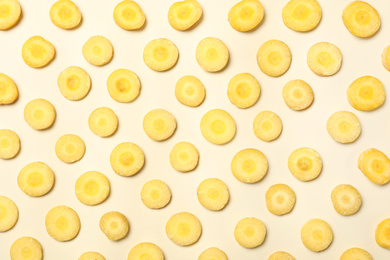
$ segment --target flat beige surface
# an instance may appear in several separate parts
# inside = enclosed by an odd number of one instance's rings
[[[97,0],[75,0],[84,17],[81,27],[71,31],[58,28],[51,23],[49,13],[53,0],[20,0],[23,11],[22,21],[16,27],[6,32],[0,32],[0,71],[12,77],[19,87],[20,98],[13,106],[0,106],[0,128],[10,128],[20,135],[22,150],[16,158],[8,161],[0,160],[0,194],[10,197],[19,206],[20,219],[13,229],[0,235],[0,259],[9,259],[9,248],[17,238],[27,235],[36,238],[43,246],[45,259],[76,259],[85,251],[98,251],[109,260],[126,259],[129,250],[136,244],[146,241],[154,243],[161,247],[167,260],[196,259],[204,249],[214,246],[224,250],[231,260],[267,259],[268,255],[279,250],[287,251],[298,259],[338,259],[342,252],[351,247],[363,247],[377,260],[390,259],[390,252],[375,243],[374,234],[376,225],[389,216],[389,186],[380,187],[370,182],[357,168],[357,160],[361,151],[373,147],[390,156],[390,126],[388,101],[377,111],[361,112],[354,109],[347,102],[346,91],[349,84],[359,76],[370,75],[380,78],[387,89],[390,75],[382,66],[380,55],[390,41],[388,33],[390,29],[389,2],[385,0],[370,1],[381,15],[382,26],[378,34],[369,39],[360,39],[350,34],[342,23],[341,14],[349,0],[318,0],[322,7],[323,17],[318,27],[312,32],[302,33],[291,31],[282,23],[281,10],[287,1],[263,0],[265,20],[255,32],[243,33],[232,30],[227,20],[228,11],[235,4],[235,0],[200,0],[205,16],[196,28],[187,32],[179,32],[170,27],[167,18],[168,7],[175,1],[138,0],[147,18],[146,26],[142,31],[129,32],[118,27],[113,21],[112,13],[117,1]],[[268,175],[259,183],[251,185],[238,182],[230,172],[230,162],[236,152],[245,148],[257,148],[267,156],[270,165]],[[43,161],[53,169],[56,177],[55,188],[47,195],[40,198],[27,197],[18,187],[16,179],[21,168],[32,161]],[[262,73],[256,64],[256,53],[261,44],[270,39],[281,39],[292,49],[292,64],[287,73],[279,78],[271,78]],[[200,133],[199,124],[202,115],[213,108],[223,108],[233,116],[237,125],[237,135],[231,143],[220,147],[207,142]],[[47,234],[44,224],[45,215],[53,207],[62,204],[72,207],[81,217],[81,230],[77,238],[69,242],[57,242]],[[306,64],[306,54],[311,45],[321,41],[328,41],[339,47],[343,55],[343,64],[339,73],[329,78],[322,78],[312,73]],[[74,193],[75,181],[82,173],[94,170],[104,173],[111,182],[112,193],[108,200],[99,206],[86,206],[79,202]],[[203,233],[198,243],[189,247],[180,247],[169,240],[165,233],[165,225],[170,216],[181,211],[192,212],[202,221]],[[109,156],[114,146],[125,141],[135,142],[145,153],[146,165],[138,175],[127,178],[116,175],[110,167]],[[171,71],[160,73],[150,70],[142,60],[143,48],[151,39],[166,37],[175,43],[180,53],[178,64]],[[231,56],[227,69],[220,73],[208,73],[202,70],[195,60],[195,50],[199,40],[211,36],[219,38],[228,46]],[[322,156],[324,168],[320,178],[305,184],[297,179],[288,171],[287,158],[294,149],[305,146],[312,147]],[[245,110],[239,109],[230,103],[227,96],[227,86],[231,77],[242,72],[251,73],[260,81],[262,92],[257,105]],[[106,79],[111,72],[119,68],[129,68],[139,76],[142,85],[140,97],[132,103],[122,104],[111,99],[106,88]],[[72,65],[83,67],[92,78],[92,89],[85,99],[77,102],[67,100],[61,95],[56,83],[59,72]],[[339,110],[353,111],[362,124],[362,135],[354,144],[343,145],[335,142],[326,132],[326,121],[330,115]],[[147,112],[156,108],[165,108],[177,118],[178,128],[172,138],[163,142],[156,142],[147,137],[142,128],[142,119]],[[221,178],[227,185],[232,196],[228,206],[220,212],[212,212],[202,207],[197,199],[196,188],[201,181],[211,177]],[[321,253],[314,253],[305,248],[300,240],[300,229],[309,218],[321,218],[329,223],[334,233],[334,240],[329,249]],[[23,62],[21,55],[22,43],[33,35],[40,35],[53,43],[57,53],[54,62],[42,69],[32,69]],[[32,130],[23,119],[23,110],[28,101],[37,98],[45,98],[54,105],[57,111],[57,120],[51,129],[44,131]],[[254,216],[265,222],[268,232],[264,245],[252,250],[242,248],[234,239],[234,227],[241,218]],[[282,99],[282,87],[291,79],[303,79],[313,87],[315,98],[313,105],[307,111],[297,112],[289,109]],[[296,192],[297,202],[291,214],[279,217],[268,212],[265,203],[265,191],[275,183],[286,183]],[[184,75],[196,75],[206,87],[206,100],[199,108],[189,108],[179,103],[174,96],[174,87],[177,80]],[[333,208],[330,197],[333,187],[343,183],[352,185],[360,191],[364,205],[356,215],[345,217],[338,214]],[[105,67],[94,67],[84,60],[81,50],[84,43],[93,35],[103,35],[113,43],[115,58]],[[179,141],[189,141],[199,149],[200,163],[195,171],[185,174],[177,172],[169,165],[169,151]],[[156,178],[166,181],[172,192],[172,201],[166,208],[159,210],[148,209],[141,203],[140,192],[144,182]],[[261,110],[271,110],[281,117],[284,127],[280,138],[268,144],[256,138],[252,130],[253,119]],[[62,135],[70,133],[79,135],[86,142],[86,154],[82,160],[72,165],[65,164],[56,157],[54,150],[56,140]],[[119,128],[114,136],[107,138],[96,137],[88,128],[88,116],[95,109],[102,106],[110,107],[119,117]],[[105,213],[112,210],[121,211],[129,220],[132,230],[127,238],[119,242],[110,242],[99,229],[99,219]]]

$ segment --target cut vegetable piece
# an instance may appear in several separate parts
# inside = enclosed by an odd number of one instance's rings
[[[154,109],[146,114],[143,120],[143,128],[146,134],[152,139],[156,141],[162,141],[167,139],[171,137],[174,133],[176,129],[176,120],[173,115],[169,112],[163,109]]]
[[[106,258],[104,258],[104,256],[99,253],[90,251],[90,252],[83,253],[79,258],[78,260],[106,260]]]
[[[81,138],[76,135],[71,134],[67,134],[62,136],[57,140],[55,147],[55,151],[58,158],[62,161],[68,163],[73,163],[78,161],[84,156],[85,152],[85,146],[84,142]]]
[[[45,219],[45,223],[46,229],[49,235],[53,238],[58,241],[68,241],[74,239],[78,234],[81,226],[79,216],[74,210],[66,206],[62,205],[53,208],[48,212]]]
[[[196,59],[199,65],[205,70],[209,72],[216,72],[220,71],[225,68],[228,62],[229,58],[229,51],[224,42],[219,39],[211,37],[207,37],[200,41],[196,49]]]
[[[386,70],[390,71],[390,45],[388,46],[384,49],[381,57],[382,59],[382,63]]]
[[[19,188],[26,194],[33,197],[39,197],[44,195],[51,191],[55,181],[55,177],[53,172],[45,163],[39,162],[34,162],[25,166],[20,172],[18,176],[17,181]]]
[[[175,145],[171,151],[169,157],[171,166],[176,170],[182,172],[188,172],[193,170],[197,167],[199,158],[199,155],[198,151],[194,145],[188,142],[180,142]]]
[[[70,66],[61,72],[58,78],[57,83],[60,91],[63,96],[68,99],[74,101],[81,100],[87,95],[90,90],[91,86],[91,82],[90,77],[87,72],[83,69],[79,67],[75,66]]]
[[[345,184],[341,184],[341,185],[336,186],[333,190],[331,194],[331,199],[334,207],[336,211],[337,212],[342,215],[347,216],[355,214],[360,209],[362,202],[361,196],[357,189],[350,185]]]
[[[33,36],[24,43],[22,47],[22,57],[25,63],[29,66],[35,68],[39,68],[43,67],[47,65],[51,62],[55,55],[55,48],[51,43],[40,36]]]
[[[314,94],[312,89],[309,84],[302,80],[297,79],[299,80],[292,80],[287,83],[284,87],[282,92],[283,98],[288,107],[294,110],[298,111],[306,109],[312,105],[314,98]]]
[[[199,185],[197,189],[197,196],[199,201],[205,208],[210,210],[217,211],[222,210],[227,204],[230,198],[228,189],[226,185],[222,180],[215,178],[210,178],[203,181]]]
[[[19,97],[19,93],[18,88],[13,80],[8,76],[6,74],[0,73],[0,105],[6,105],[14,103],[18,98]],[[1,7],[1,2],[0,5]]]
[[[140,147],[133,143],[127,142],[119,144],[115,147],[111,153],[110,158],[110,163],[112,168],[116,174],[123,176],[131,176],[139,172],[142,167],[143,167],[144,163],[144,154]]]
[[[145,206],[152,209],[159,209],[164,207],[170,202],[171,196],[171,192],[167,184],[160,180],[153,180],[146,182],[143,186],[141,192],[141,199]]]
[[[255,149],[249,148],[250,149],[245,149],[238,152],[233,158],[231,164],[231,170],[235,178],[240,181],[246,183],[254,183],[258,182],[264,178],[267,173],[268,169],[268,163],[267,159],[264,154],[260,151]]]
[[[21,8],[17,0],[1,0],[0,3],[0,30],[6,30],[10,29],[16,25],[20,18],[21,14]]]
[[[264,15],[264,9],[260,1],[256,0],[242,0],[230,9],[228,15],[228,20],[233,29],[238,31],[243,32],[249,31],[255,28],[260,24],[263,19]]]
[[[96,205],[101,203],[106,200],[110,193],[110,183],[107,177],[103,174],[99,172],[95,171],[90,171],[81,175],[77,180],[75,184],[75,193],[79,201],[86,205]]]
[[[50,10],[50,17],[52,22],[57,26],[63,29],[71,29],[75,28],[80,24],[81,20],[81,14],[79,10],[76,5],[72,1],[68,0],[60,0],[55,3],[52,6]]]
[[[321,7],[316,0],[290,0],[284,7],[282,11],[282,16],[284,24],[290,29],[295,31],[302,32],[306,32],[312,30],[317,27],[321,19],[322,15]]]
[[[338,111],[333,114],[327,121],[327,130],[331,137],[336,141],[343,144],[352,143],[360,136],[361,130],[360,122],[356,115],[351,112],[345,111]]]
[[[12,200],[7,197],[3,196],[0,195],[0,232],[4,232],[9,230],[13,228],[15,225],[19,217],[19,213],[18,209],[16,205]]]
[[[137,75],[133,72],[129,70],[125,69],[117,69],[110,74],[107,80],[107,88],[110,95],[115,101],[126,103],[134,101],[139,95],[141,86],[140,81]]]
[[[220,249],[215,247],[211,247],[203,251],[198,258],[198,260],[228,260],[227,256],[224,251],[223,251]]]
[[[234,120],[229,113],[224,110],[220,109],[213,109],[206,113],[202,118],[200,124],[201,133],[206,140],[212,143],[221,145],[230,142],[234,138],[236,131],[236,125]]]
[[[353,1],[347,5],[343,11],[342,15],[342,19],[346,27],[353,35],[364,38],[369,37],[375,34],[379,29],[381,25],[381,21],[380,16],[376,9],[369,4],[365,2],[361,1]]]
[[[188,246],[193,244],[197,242],[201,236],[202,230],[201,224],[196,216],[190,213],[186,212],[182,212],[174,215],[169,219],[166,225],[166,233],[169,238],[173,242],[181,246]]]
[[[86,61],[93,65],[98,66],[102,66],[108,63],[112,60],[113,54],[113,48],[111,42],[106,38],[102,36],[91,36],[93,37],[89,38],[82,48],[82,53]]]
[[[257,53],[257,61],[258,65],[262,72],[269,76],[278,77],[282,75],[289,69],[291,62],[292,57],[291,52],[288,46],[284,42],[277,40],[269,40],[262,45],[259,49]]]
[[[189,29],[195,25],[198,22],[202,15],[202,8],[200,4],[195,0],[186,0],[182,1],[176,2],[172,4],[168,12],[168,20],[171,26],[175,29],[180,31],[184,31]]]
[[[236,106],[239,108],[247,108],[253,106],[258,100],[260,96],[261,90],[260,85],[256,78],[252,75],[248,73],[241,73],[234,76],[229,82],[227,91],[229,100]]]
[[[309,50],[307,56],[307,63],[310,69],[316,74],[320,76],[331,76],[335,74],[340,70],[342,63],[342,55],[340,49],[336,46],[330,43],[326,42],[320,42],[313,45]]]
[[[114,9],[113,16],[115,23],[122,28],[126,30],[136,30],[141,28],[144,24],[146,19],[144,13],[140,7],[136,2],[128,0],[124,0],[117,4]]]
[[[13,158],[19,153],[20,149],[20,141],[19,137],[16,133],[11,130],[5,129],[0,129],[0,158],[5,159],[9,159]]]
[[[163,38],[159,38],[149,42],[145,47],[143,53],[143,59],[146,65],[151,69],[155,71],[159,71],[160,72],[168,70],[175,66],[177,62],[179,57],[179,53],[177,48],[173,42],[167,39]]]
[[[56,111],[53,105],[48,101],[44,99],[36,99],[31,101],[25,106],[24,111],[24,118],[27,123],[34,129],[39,130],[43,130],[48,128],[52,126],[55,120],[56,116]]]
[[[390,218],[383,220],[377,227],[375,233],[375,238],[378,245],[384,248],[389,249],[390,249],[390,236],[389,238],[390,230]]]
[[[376,149],[372,148],[362,152],[359,157],[358,164],[359,168],[369,180],[376,184],[380,185],[384,185],[390,181],[390,159],[382,152]]]
[[[280,135],[282,131],[283,126],[280,117],[276,114],[270,111],[263,111],[259,113],[258,113],[253,122],[253,130],[256,136],[257,137],[262,140],[265,141],[269,142],[274,140],[278,138]]]
[[[322,160],[319,154],[313,149],[306,147],[296,149],[291,153],[288,159],[288,167],[291,173],[298,179],[302,181],[310,181],[316,179],[320,174],[322,170]]]
[[[99,224],[100,228],[105,235],[106,235],[109,240],[116,241],[120,240],[127,236],[128,233],[130,229],[129,223],[127,219],[122,213],[114,211],[104,214],[101,218]]]
[[[369,253],[365,250],[360,248],[351,248],[347,250],[340,256],[340,260],[371,260],[373,259]]]
[[[185,76],[181,78],[180,78],[176,84],[175,89],[175,95],[178,101],[186,106],[195,107],[199,106],[204,101],[206,92],[204,86],[201,81],[197,78],[193,76]]]
[[[89,127],[92,132],[97,135],[101,137],[108,137],[112,135],[116,132],[118,125],[118,119],[116,115],[110,108],[105,107],[101,107],[94,110],[89,117],[88,122]]]
[[[288,185],[282,184],[275,184],[268,189],[265,196],[266,200],[266,204],[267,208],[271,213],[279,216],[287,214],[291,212],[295,205],[296,200],[296,196],[294,192]]]
[[[384,102],[386,97],[385,92],[384,86],[380,80],[374,77],[370,76],[364,76],[357,79],[348,87],[347,92],[348,101],[351,106],[358,110],[365,111],[370,111],[375,109],[381,106]]]
[[[237,224],[234,231],[234,235],[236,240],[242,247],[249,248],[255,248],[259,246],[264,242],[266,234],[266,228],[263,222],[256,218],[252,217],[248,217],[240,220]]]
[[[127,260],[142,260],[146,259],[155,260],[164,260],[164,255],[161,249],[156,245],[152,243],[147,242],[143,242],[134,246],[130,251],[128,255]]]
[[[304,224],[301,230],[301,240],[305,247],[314,252],[319,252],[324,250],[329,247],[333,240],[333,233],[331,228],[328,223],[323,220],[319,219],[311,219]]]
[[[10,249],[10,256],[11,260],[42,260],[43,258],[42,246],[41,245],[37,240],[31,237],[24,236],[16,240],[12,245]]]
[[[269,256],[268,260],[296,260],[293,256],[286,252],[280,251],[278,251]]]

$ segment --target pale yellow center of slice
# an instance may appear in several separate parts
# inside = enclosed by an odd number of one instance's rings
[[[211,128],[215,133],[220,134],[224,132],[226,127],[225,128],[225,123],[223,121],[219,120],[216,120],[212,122],[211,127]]]
[[[266,131],[268,131],[272,129],[272,124],[271,122],[267,120],[268,121],[264,121],[262,124],[262,129]]]
[[[111,222],[110,223],[110,229],[117,229],[118,227],[119,226],[117,221],[113,221]]]
[[[70,154],[74,153],[75,149],[75,146],[72,144],[67,144],[65,147],[65,151],[69,154]]]
[[[358,10],[360,11],[356,12],[355,16],[355,20],[358,24],[362,25],[366,25],[370,23],[370,17],[367,11],[363,10]]]
[[[32,185],[30,186],[36,187],[42,184],[43,180],[42,174],[37,172],[34,172],[29,175],[28,180],[29,185]]]
[[[135,20],[136,16],[137,18],[137,13],[135,12],[133,8],[125,8],[122,12],[122,17],[126,20],[130,21]]]
[[[338,125],[338,127],[339,131],[343,133],[347,133],[351,131],[352,126],[349,122],[345,121],[341,121]]]
[[[293,18],[297,19],[298,20],[306,20],[309,16],[311,13],[310,9],[306,6],[304,5],[298,5],[294,10],[292,14]]]
[[[177,13],[178,18],[182,20],[186,20],[190,18],[192,12],[191,8],[187,7],[188,6],[184,6],[180,8],[178,14]]]
[[[58,14],[58,16],[63,20],[65,20],[69,19],[73,16],[73,12],[72,9],[65,6],[63,6],[59,9]]]
[[[92,48],[92,53],[96,56],[100,56],[102,54],[102,50],[101,46],[97,45],[94,45]]]
[[[35,119],[40,120],[42,120],[44,116],[44,112],[40,109],[36,109],[38,110],[35,110],[33,115]]]
[[[179,155],[179,157],[181,161],[187,161],[190,157],[188,153],[189,152],[181,152]]]
[[[255,164],[254,160],[250,159],[243,161],[242,169],[246,172],[248,173],[252,173],[255,169],[256,168],[256,164]]]
[[[145,253],[140,256],[140,260],[154,260],[154,258],[149,254],[147,253]]]
[[[80,84],[80,78],[77,76],[75,75],[70,76],[67,80],[67,88],[71,90],[75,90],[75,89],[79,88]]]
[[[254,9],[253,8],[249,6],[246,6],[242,8],[239,13],[239,17],[244,20],[249,20],[253,17],[254,11]]]
[[[350,203],[350,196],[349,196],[346,194],[344,194],[341,199],[344,204],[346,204]]]
[[[195,90],[193,86],[190,86],[185,89],[185,93],[189,96],[192,96],[194,94]]]
[[[247,83],[242,83],[237,86],[236,91],[237,95],[242,98],[246,98],[251,94],[251,90]]]
[[[10,9],[8,5],[7,4],[3,4],[1,5],[0,6],[0,19],[3,19],[8,17],[10,13]]]
[[[11,144],[11,142],[6,138],[4,138],[0,140],[0,147],[3,148],[8,148]]]
[[[154,53],[155,60],[156,59],[160,61],[163,61],[167,59],[168,58],[168,54],[169,54],[167,49],[163,46],[159,46],[155,48],[153,53]]]
[[[4,207],[0,205],[0,219],[4,218],[6,215],[6,211],[5,207]]]
[[[106,118],[103,117],[99,119],[98,124],[100,127],[104,127],[107,126],[108,123]]]
[[[310,160],[310,159],[306,157],[303,157],[298,160],[298,166],[300,169],[304,171],[309,170],[312,168],[312,160]]]
[[[94,180],[90,181],[86,184],[84,189],[85,193],[91,196],[96,195],[99,189],[99,188],[98,184],[94,181],[92,181]]]
[[[150,191],[150,197],[154,200],[156,200],[160,198],[160,192],[158,190],[154,189]]]
[[[332,57],[331,56],[328,52],[321,52],[318,56],[318,61],[321,65],[326,66],[332,63],[333,61]]]
[[[61,216],[56,220],[55,224],[56,228],[62,231],[67,229],[69,225],[69,222],[65,217]]]
[[[24,246],[21,251],[21,254],[24,259],[30,259],[32,257],[33,253],[30,247],[26,246]]]
[[[133,155],[129,152],[125,152],[120,155],[120,159],[119,160],[122,164],[128,166],[132,164],[133,164],[134,160],[134,159]]]
[[[273,65],[277,65],[282,61],[282,57],[280,53],[278,52],[271,52],[268,57],[268,61]]]
[[[255,231],[253,227],[249,226],[245,228],[244,233],[246,237],[252,237],[255,233]]]
[[[284,196],[280,195],[279,194],[276,198],[277,205],[278,204],[283,204],[285,200]]]
[[[379,174],[383,173],[385,167],[383,162],[381,160],[375,159],[374,159],[371,164],[371,166],[374,172],[379,173]]]
[[[213,188],[209,188],[211,189],[208,189],[207,194],[210,199],[215,200],[219,197],[219,193],[217,189]]]
[[[186,223],[180,223],[177,228],[177,233],[182,236],[183,236],[187,235],[190,231],[191,230],[188,224]]]
[[[46,51],[44,47],[39,44],[33,44],[31,47],[31,53],[33,57],[39,59],[43,57],[46,53]]]
[[[164,120],[160,119],[157,119],[153,121],[153,128],[158,131],[160,132],[164,131],[165,127],[166,124],[165,124]]]
[[[206,58],[211,61],[216,60],[218,56],[218,53],[216,49],[214,48],[209,48],[206,52]]]
[[[323,234],[322,230],[318,229],[316,229],[313,231],[313,235],[312,236],[314,240],[321,241],[323,238]]]
[[[293,96],[297,99],[300,99],[302,96],[303,95],[301,90],[297,89],[296,88],[293,92]]]
[[[374,92],[371,86],[364,86],[360,89],[359,93],[359,97],[365,100],[371,100],[373,98]]]
[[[115,87],[116,85],[117,90],[120,92],[125,93],[129,91],[131,87],[130,82],[126,79],[123,78],[116,81]]]

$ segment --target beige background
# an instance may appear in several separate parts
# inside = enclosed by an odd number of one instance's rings
[[[9,259],[9,248],[16,238],[27,235],[39,239],[44,249],[45,259],[77,259],[84,251],[97,250],[108,259],[125,259],[132,246],[144,241],[154,242],[161,247],[167,260],[194,259],[206,248],[216,246],[224,250],[230,259],[265,259],[272,253],[279,250],[287,251],[298,259],[338,259],[342,252],[351,247],[361,247],[370,252],[375,259],[390,259],[390,252],[375,244],[374,233],[376,225],[389,216],[389,186],[380,187],[370,182],[357,168],[357,158],[361,151],[374,147],[390,155],[389,136],[388,101],[378,110],[371,112],[356,111],[347,103],[346,90],[351,82],[360,76],[371,75],[379,78],[388,87],[390,73],[382,67],[380,57],[382,51],[390,42],[389,2],[385,0],[371,1],[381,14],[382,26],[378,34],[370,39],[360,39],[350,34],[342,23],[341,14],[348,0],[319,0],[324,15],[317,29],[308,33],[297,33],[284,26],[280,12],[287,1],[262,0],[266,15],[263,23],[255,32],[241,33],[232,29],[227,20],[228,11],[235,4],[235,0],[200,0],[205,15],[196,29],[186,32],[179,32],[170,27],[167,18],[168,7],[175,1],[138,0],[147,18],[147,25],[142,31],[129,32],[118,27],[113,21],[112,12],[118,1],[90,0],[75,1],[83,15],[82,27],[69,31],[63,30],[50,23],[49,10],[55,0],[20,0],[23,11],[22,21],[14,28],[0,34],[0,71],[12,77],[19,87],[20,98],[13,106],[0,106],[0,127],[14,130],[21,138],[22,151],[16,158],[8,161],[0,160],[0,194],[10,197],[19,206],[20,216],[18,223],[12,230],[0,234],[0,259]],[[262,182],[251,185],[239,183],[230,172],[230,161],[238,150],[251,147],[261,150],[269,160],[269,173]],[[55,171],[56,181],[54,189],[46,196],[39,198],[28,197],[17,186],[16,178],[21,168],[32,161],[44,161]],[[203,114],[213,108],[223,108],[233,116],[237,125],[237,135],[231,143],[221,146],[210,144],[200,135],[199,122]],[[260,45],[271,39],[283,40],[292,50],[292,64],[287,73],[279,78],[268,77],[259,70],[255,56]],[[82,227],[76,239],[63,243],[55,241],[46,232],[44,224],[45,214],[53,207],[62,204],[70,206],[79,214]],[[338,46],[343,53],[343,66],[334,77],[322,78],[311,72],[306,64],[307,49],[319,41],[328,41]],[[74,183],[81,174],[91,170],[101,171],[110,179],[112,192],[108,200],[99,206],[90,207],[79,202],[74,194]],[[196,215],[202,223],[203,233],[198,243],[189,247],[180,247],[169,240],[165,233],[165,225],[170,216],[180,211],[189,211]],[[125,141],[137,143],[146,155],[146,166],[138,175],[128,178],[117,176],[110,167],[109,156],[114,146]],[[195,59],[195,50],[199,40],[210,36],[221,38],[229,48],[231,58],[227,69],[220,73],[207,73],[200,68]],[[173,70],[161,73],[150,70],[142,61],[143,46],[151,40],[162,36],[173,41],[179,49],[180,58]],[[309,183],[304,183],[296,179],[287,169],[287,158],[292,151],[303,146],[313,147],[323,158],[324,169],[319,178]],[[138,74],[142,85],[141,95],[134,103],[122,104],[111,99],[106,88],[106,79],[111,72],[119,68],[127,68]],[[234,75],[243,72],[251,73],[259,80],[262,90],[261,97],[254,107],[244,110],[236,108],[227,98],[227,84]],[[332,140],[326,130],[326,121],[331,114],[339,110],[353,111],[362,122],[362,134],[356,143],[341,145]],[[60,93],[56,83],[58,75],[65,68],[73,65],[80,66],[90,74],[93,86],[87,97],[79,102],[68,101]],[[177,118],[178,128],[173,137],[165,142],[156,142],[148,138],[142,128],[142,117],[153,108],[165,108]],[[300,228],[309,218],[322,218],[331,225],[335,238],[330,248],[321,253],[314,253],[305,248],[300,240]],[[201,181],[210,177],[218,177],[227,183],[231,196],[228,206],[220,212],[211,212],[201,206],[196,197],[196,188]],[[22,61],[21,46],[32,35],[40,35],[54,44],[57,53],[53,62],[44,69],[32,69]],[[54,127],[45,131],[36,131],[29,127],[22,117],[25,103],[36,98],[44,98],[52,102],[58,112]],[[268,234],[263,245],[253,250],[245,249],[237,244],[233,235],[234,226],[242,217],[257,217],[265,223]],[[266,209],[264,195],[269,186],[282,182],[293,188],[297,196],[297,203],[292,213],[282,217],[274,216]],[[331,189],[342,183],[353,184],[361,193],[364,202],[361,210],[354,216],[344,217],[334,211],[330,198]],[[292,111],[284,103],[281,93],[285,82],[298,78],[307,81],[315,92],[315,101],[308,110],[301,112]],[[206,101],[199,108],[191,108],[181,105],[174,96],[174,87],[177,80],[184,75],[195,75],[206,85]],[[113,60],[105,67],[94,67],[84,60],[81,51],[82,46],[92,35],[103,35],[111,41],[115,51]],[[183,174],[172,169],[168,158],[171,148],[179,141],[191,141],[200,151],[200,164],[194,172]],[[171,203],[163,210],[150,210],[143,205],[139,195],[142,185],[155,177],[164,181],[170,186],[173,195]],[[284,127],[279,139],[269,144],[257,139],[252,130],[253,117],[262,110],[271,110],[281,117]],[[120,120],[118,132],[110,138],[100,138],[90,131],[86,122],[89,115],[96,107],[107,106],[114,110]],[[61,162],[54,153],[55,142],[62,134],[74,133],[83,138],[86,144],[86,154],[80,162],[70,165]],[[127,238],[119,242],[110,242],[97,226],[103,213],[113,210],[123,212],[131,223],[131,232]]]

